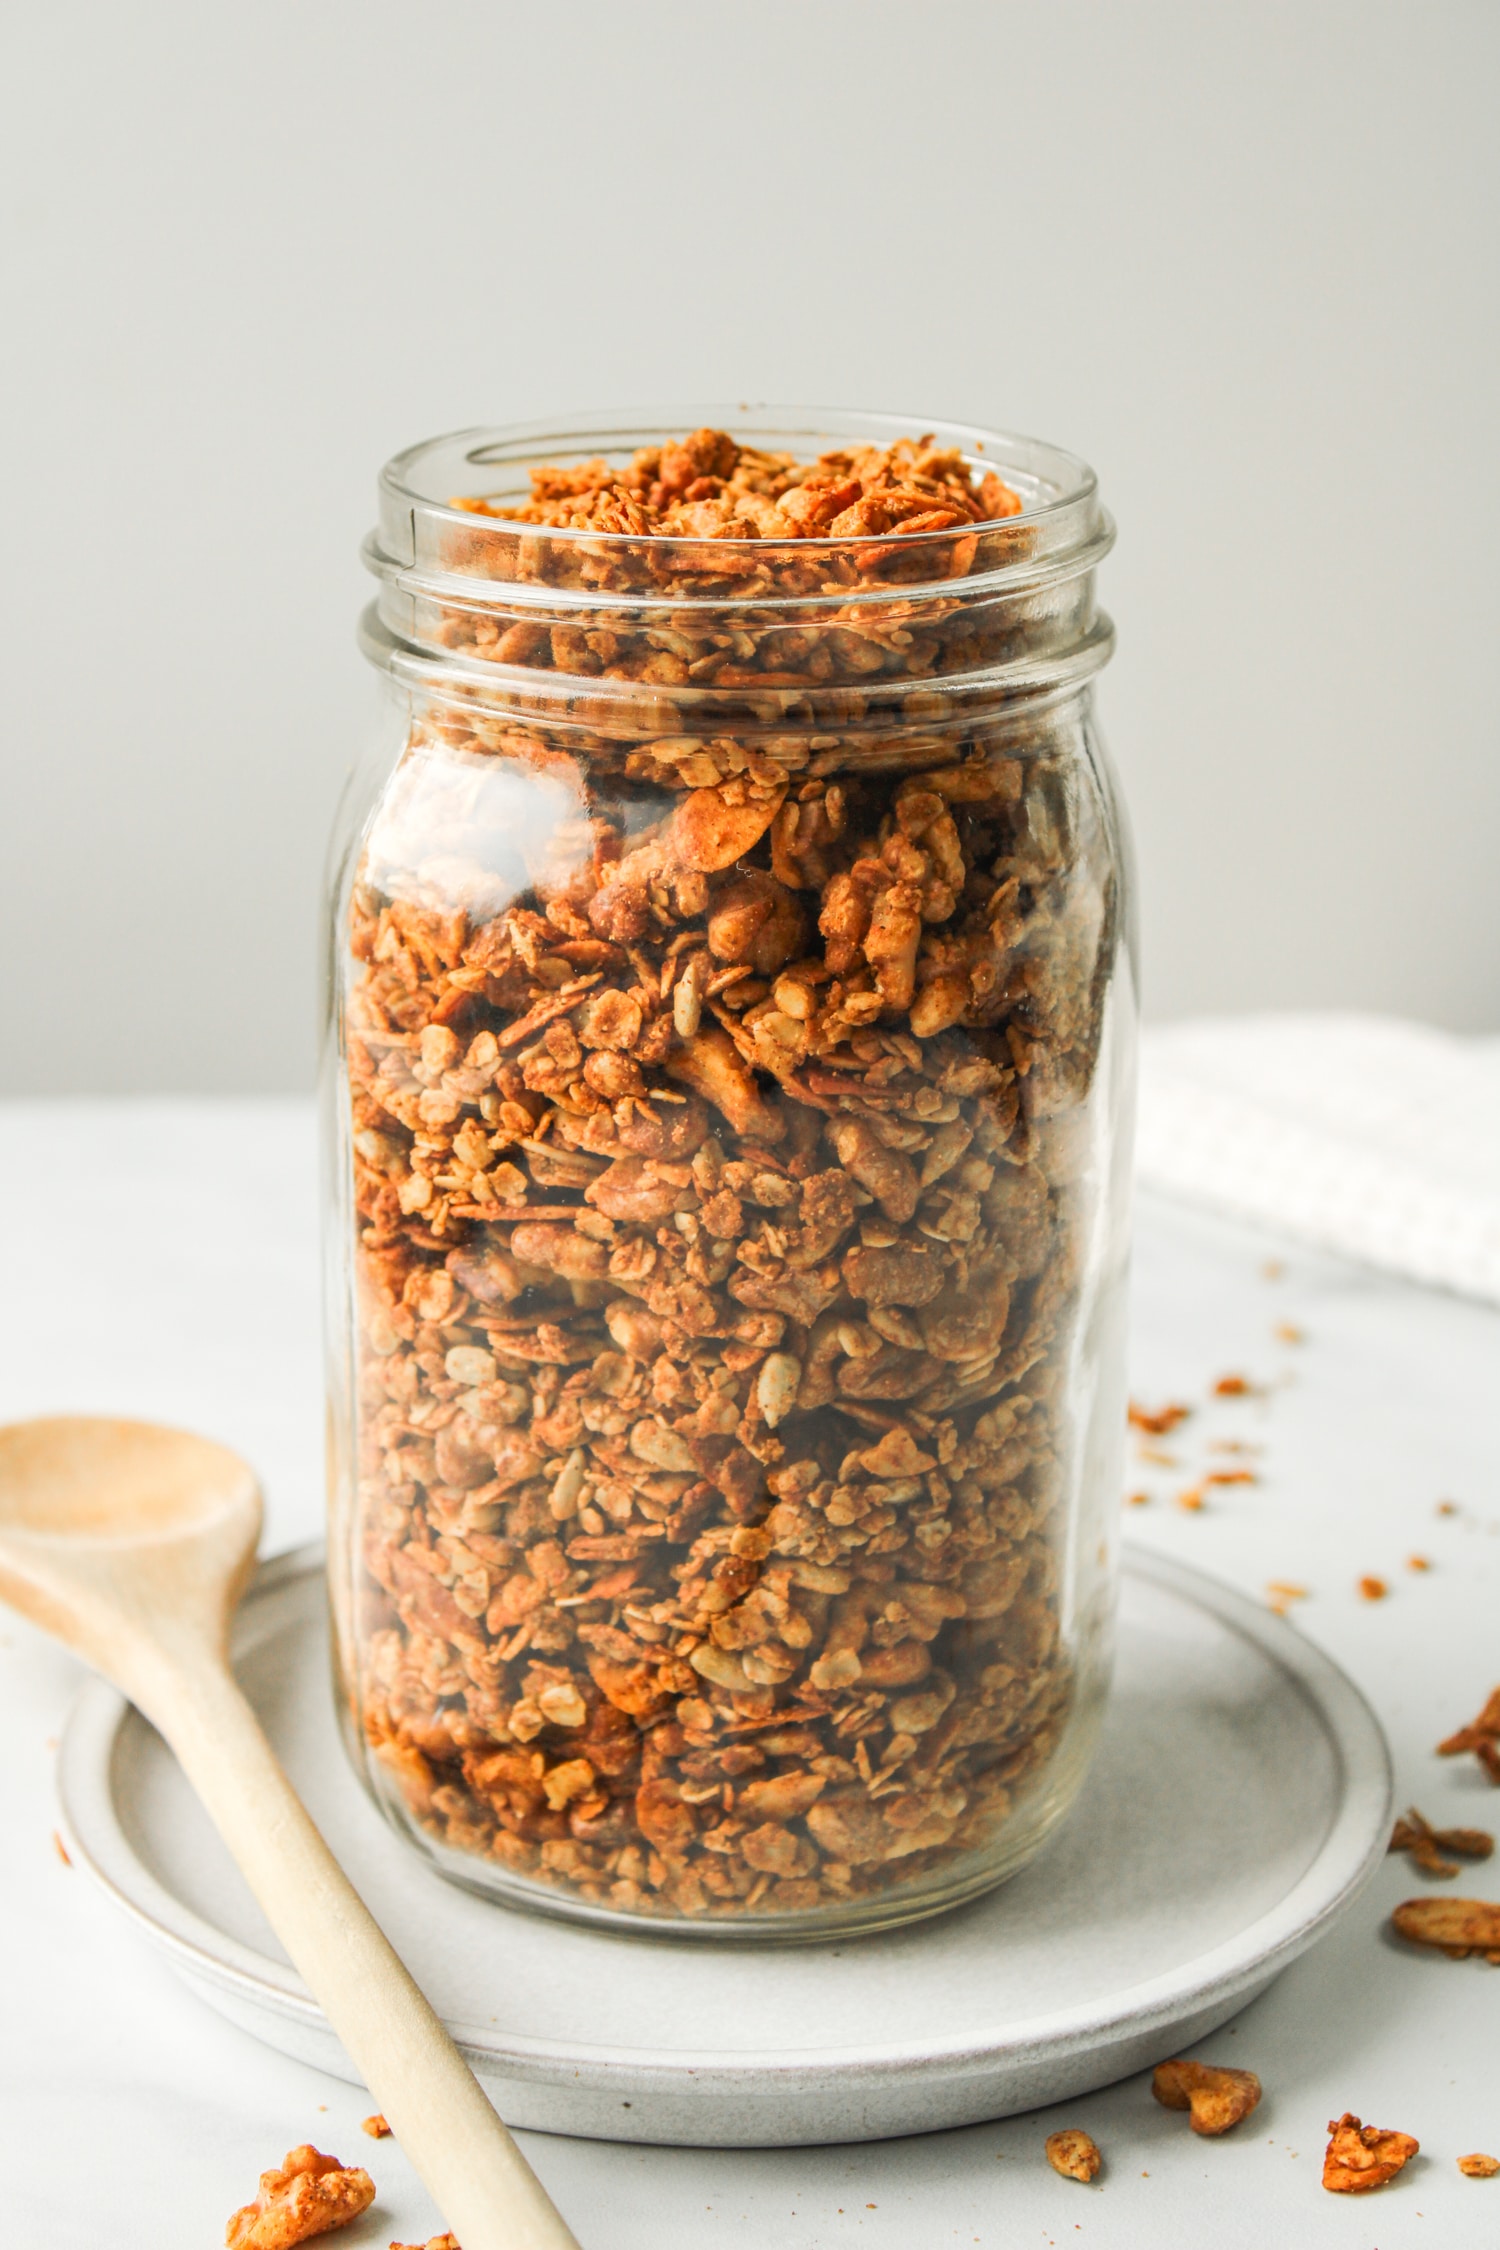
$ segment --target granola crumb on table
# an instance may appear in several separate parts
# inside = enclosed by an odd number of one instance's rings
[[[1399,1904],[1392,1912],[1392,1927],[1408,1942],[1433,1948],[1459,1960],[1476,1954],[1495,1966],[1500,1966],[1500,1903],[1431,1895]]]
[[[1437,1747],[1439,1756],[1460,1755],[1472,1751],[1491,1782],[1500,1786],[1500,1687],[1495,1687],[1475,1720],[1443,1740]]]
[[[1059,2130],[1046,2138],[1045,2151],[1049,2163],[1056,2172],[1087,2184],[1097,2176],[1102,2166],[1102,2154],[1089,2133],[1077,2128]]]
[[[1455,1877],[1459,1871],[1455,1860],[1447,1860],[1442,1855],[1449,1851],[1461,1858],[1481,1860],[1493,1855],[1494,1838],[1487,1831],[1465,1828],[1435,1831],[1415,1808],[1409,1808],[1407,1814],[1396,1821],[1387,1852],[1406,1851],[1420,1871],[1439,1880]]]
[[[1456,2161],[1458,2168],[1466,2177],[1487,2178],[1500,2174],[1500,2157],[1480,2152],[1460,2156]]]
[[[1156,2066],[1151,2087],[1155,2099],[1167,2108],[1190,2111],[1191,2130],[1200,2135],[1213,2138],[1228,2131],[1256,2108],[1263,2093],[1258,2075],[1248,2070],[1178,2059]]]
[[[361,2130],[371,2138],[378,2139],[390,2136],[391,2128],[383,2113],[374,2113],[362,2120]]]
[[[353,880],[345,1025],[358,1249],[361,1587],[355,1637],[361,1729],[390,1791],[439,1845],[603,1908],[682,1918],[807,1912],[887,1889],[985,1847],[1054,1756],[1075,1696],[1060,1612],[1058,1536],[1075,1468],[1064,1388],[1092,1218],[1085,1117],[1119,923],[1103,813],[1045,719],[1018,733],[1015,712],[942,736],[906,687],[901,725],[878,757],[792,720],[687,740],[669,727],[622,743],[601,720],[576,749],[543,724],[435,699],[414,719],[404,762]],[[977,527],[1016,515],[1017,495],[922,441],[825,456],[809,469],[702,430],[616,470],[603,463],[535,470],[529,504],[461,503],[484,519],[681,540],[675,570],[748,569],[749,542],[845,539],[852,583],[887,582],[889,533],[954,532],[948,572],[968,568]],[[730,650],[674,630],[514,626],[499,661],[596,685],[701,683],[763,697],[832,685],[856,720],[879,679],[944,668],[944,644],[895,601],[888,625],[769,627]],[[488,763],[575,805],[503,893],[461,858]],[[555,567],[606,585],[665,566],[580,543]],[[454,610],[454,645],[476,648],[486,628]]]
[[[1402,2132],[1365,2126],[1357,2116],[1346,2111],[1339,2119],[1328,2121],[1330,2138],[1322,2174],[1322,2187],[1333,2193],[1361,2193],[1384,2187],[1420,2149],[1418,2140]]]
[[[227,2250],[291,2250],[299,2243],[342,2227],[361,2215],[375,2199],[375,2184],[362,2168],[344,2166],[336,2159],[305,2143],[289,2151],[281,2168],[262,2172],[257,2200],[234,2213],[224,2231]]]

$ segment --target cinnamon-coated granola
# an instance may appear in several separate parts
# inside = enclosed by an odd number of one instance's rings
[[[1322,2174],[1323,2188],[1334,2193],[1360,2193],[1384,2187],[1419,2150],[1418,2140],[1402,2132],[1365,2126],[1355,2114],[1346,2111],[1339,2119],[1328,2122],[1330,2138]]]
[[[1475,1720],[1446,1738],[1437,1746],[1439,1754],[1445,1756],[1459,1755],[1472,1751],[1491,1782],[1500,1787],[1500,1687],[1495,1687]]]
[[[1476,1954],[1495,1966],[1500,1966],[1500,1903],[1430,1895],[1401,1903],[1393,1910],[1392,1923],[1398,1934],[1411,1943],[1432,1947],[1460,1960]]]
[[[1261,2083],[1255,2072],[1226,2066],[1215,2066],[1191,2060],[1172,2060],[1155,2067],[1151,2089],[1156,2100],[1167,2108],[1190,2111],[1191,2130],[1200,2135],[1214,2138],[1229,2130],[1255,2109],[1261,2098]]]
[[[1067,2128],[1048,2136],[1045,2142],[1045,2151],[1049,2164],[1059,2174],[1088,2184],[1097,2176],[1102,2166],[1102,2155],[1096,2143],[1088,2133],[1079,2128]]]
[[[1445,1859],[1443,1854],[1451,1852],[1459,1858],[1486,1859],[1494,1852],[1494,1839],[1487,1831],[1464,1828],[1435,1831],[1415,1808],[1410,1808],[1405,1816],[1397,1820],[1387,1851],[1406,1851],[1420,1871],[1437,1879],[1453,1878],[1459,1872],[1456,1860]]]
[[[256,2201],[233,2214],[225,2229],[226,2250],[290,2250],[303,2241],[339,2229],[361,2215],[375,2199],[373,2179],[362,2168],[342,2166],[338,2159],[304,2144],[289,2151],[281,2168],[263,2172]]]
[[[360,1720],[371,1752],[410,1814],[444,1845],[601,1906],[676,1916],[805,1911],[899,1883],[985,1844],[1055,1752],[1073,1695],[1054,1561],[1072,1440],[1058,1402],[1090,1220],[1085,1116],[1118,926],[1103,807],[1062,735],[1006,714],[944,734],[911,696],[905,717],[869,751],[863,701],[688,736],[664,718],[611,734],[608,698],[585,699],[582,734],[454,699],[421,709],[352,887],[345,1028],[359,1248]],[[534,501],[498,520],[644,536],[643,550],[571,549],[568,568],[612,586],[678,539],[677,572],[709,567],[696,541],[878,540],[1013,516],[1017,496],[920,443],[798,466],[704,431],[634,462],[536,472]],[[666,626],[520,625],[486,642],[486,622],[455,610],[454,644],[589,685],[779,689],[918,676],[938,660],[913,603],[880,621],[787,628],[785,610],[724,648]],[[885,552],[851,545],[849,571],[880,578]],[[526,831],[525,791],[545,809],[545,834]]]

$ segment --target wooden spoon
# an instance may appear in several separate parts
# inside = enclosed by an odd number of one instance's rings
[[[339,1867],[288,1780],[228,1666],[228,1633],[233,1612],[252,1570],[262,1516],[253,1471],[230,1450],[185,1432],[124,1420],[59,1417],[0,1427],[0,1596],[84,1657],[141,1708],[170,1745],[289,1954],[464,2250],[578,2250],[577,2243],[429,2005]]]

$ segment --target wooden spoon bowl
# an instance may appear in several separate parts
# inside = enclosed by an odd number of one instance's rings
[[[465,2250],[578,2250],[577,2244],[442,2026],[337,1864],[297,1796],[228,1668],[228,1636],[234,1609],[253,1569],[262,1511],[255,1474],[231,1451],[195,1435],[135,1421],[55,1416],[0,1428],[0,1596],[89,1661],[140,1706],[170,1744],[293,1961]]]

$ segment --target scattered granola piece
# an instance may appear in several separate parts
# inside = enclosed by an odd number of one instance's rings
[[[1212,1395],[1219,1397],[1238,1397],[1255,1395],[1255,1387],[1248,1378],[1240,1374],[1230,1373],[1216,1380],[1212,1386]]]
[[[1500,1686],[1493,1690],[1475,1721],[1444,1739],[1437,1747],[1439,1756],[1451,1756],[1473,1751],[1481,1767],[1493,1783],[1500,1786]]]
[[[1167,1435],[1192,1414],[1192,1408],[1185,1404],[1169,1403],[1158,1409],[1149,1409],[1132,1400],[1127,1408],[1130,1426],[1146,1435],[1159,1436]]]
[[[1433,1947],[1459,1960],[1477,1952],[1494,1965],[1500,1966],[1500,1903],[1448,1897],[1428,1896],[1399,1904],[1392,1913],[1392,1923],[1398,1934],[1412,1943]]]
[[[370,2137],[377,2140],[390,2136],[392,2130],[383,2113],[375,2113],[362,2120],[361,2130]]]
[[[429,2238],[425,2245],[404,2245],[392,2242],[388,2250],[461,2250],[452,2232],[446,2232],[441,2235]]]
[[[57,1856],[65,1867],[71,1868],[73,1863],[59,1832],[55,1829],[51,1832],[53,1846]]]
[[[1476,2152],[1457,2158],[1457,2166],[1461,2173],[1468,2177],[1477,2178],[1493,2177],[1500,2173],[1500,2158],[1484,2153]]]
[[[1205,1506],[1204,1496],[1201,1486],[1195,1486],[1187,1489],[1177,1495],[1176,1505],[1187,1512],[1201,1512]]]
[[[362,2214],[374,2200],[375,2186],[368,2173],[357,2167],[344,2167],[339,2160],[304,2143],[288,2152],[281,2169],[262,2172],[257,2200],[235,2212],[225,2227],[226,2250],[290,2250],[302,2241],[341,2228]]]
[[[1452,1516],[1460,1513],[1458,1504],[1450,1500],[1441,1500],[1436,1505],[1435,1512],[1440,1516]]]
[[[1433,1567],[1429,1559],[1419,1554],[1412,1554],[1407,1559],[1406,1566],[1408,1570],[1420,1573],[1429,1571]]]
[[[1308,1598],[1308,1589],[1293,1582],[1274,1580],[1267,1585],[1268,1602],[1273,1612],[1283,1617],[1288,1614],[1291,1606],[1296,1601]]]
[[[1144,1491],[1137,1491],[1128,1495],[1127,1505],[1134,1506],[1142,1506],[1150,1504],[1150,1494]]]
[[[1389,1591],[1386,1581],[1376,1575],[1364,1575],[1357,1581],[1357,1590],[1362,1598],[1369,1601],[1377,1601],[1385,1598]]]
[[[1419,2150],[1417,2139],[1400,2132],[1364,2126],[1356,2115],[1346,2111],[1341,2118],[1329,2122],[1330,2141],[1325,2158],[1322,2179],[1323,2188],[1336,2193],[1359,2193],[1385,2186]]]
[[[1443,1880],[1457,1875],[1457,1864],[1440,1856],[1447,1850],[1462,1858],[1481,1859],[1489,1857],[1494,1849],[1494,1838],[1484,1830],[1461,1828],[1435,1832],[1415,1808],[1409,1808],[1407,1815],[1395,1824],[1388,1851],[1407,1851],[1421,1872]]]
[[[1157,2101],[1167,2108],[1190,2111],[1191,2128],[1200,2135],[1213,2138],[1229,2130],[1254,2110],[1261,2098],[1261,2082],[1255,2073],[1238,2068],[1215,2066],[1189,2060],[1172,2060],[1155,2067],[1151,2089]]]
[[[1067,2128],[1046,2137],[1045,2148],[1048,2161],[1056,2173],[1086,2183],[1091,2182],[1101,2170],[1102,2157],[1098,2146],[1089,2134],[1078,2128]]]
[[[1205,1485],[1226,1487],[1242,1485],[1253,1485],[1259,1481],[1254,1471],[1244,1467],[1228,1469],[1213,1469],[1208,1471],[1202,1480]]]
[[[1276,1325],[1272,1333],[1277,1340],[1291,1346],[1301,1345],[1306,1340],[1304,1331],[1293,1323],[1283,1322]]]

